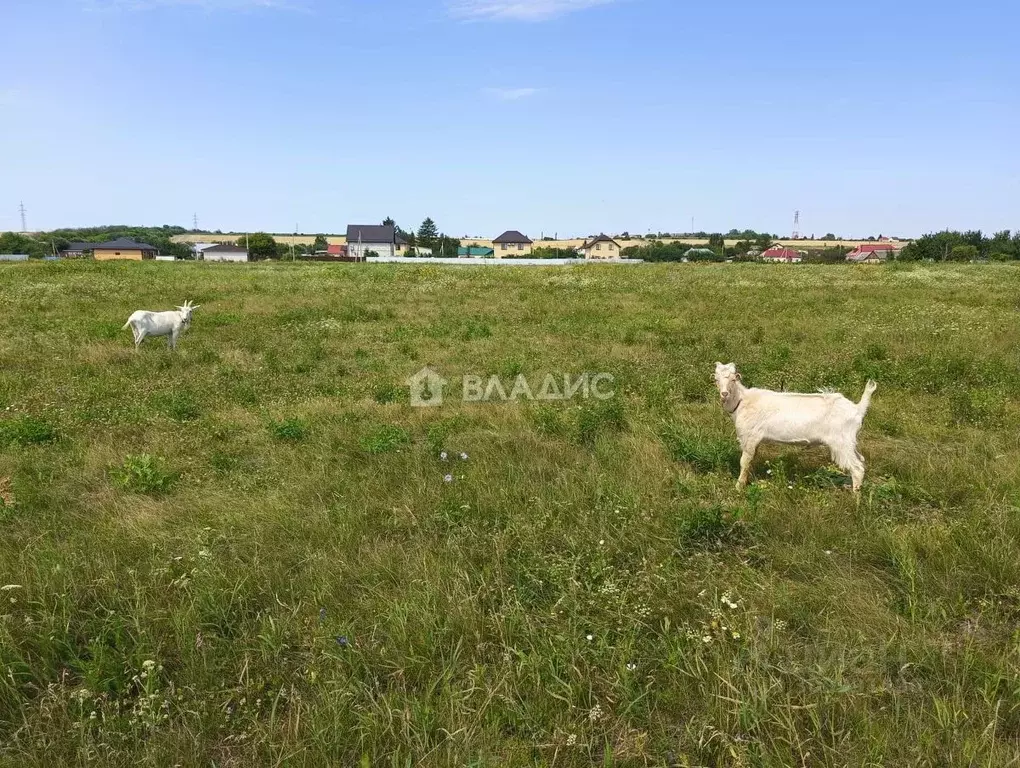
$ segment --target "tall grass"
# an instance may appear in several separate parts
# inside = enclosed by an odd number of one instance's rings
[[[0,763],[26,765],[385,765],[389,766],[1010,765],[1020,756],[1020,667],[1016,629],[1020,614],[1020,373],[1016,312],[1020,273],[1007,266],[888,269],[738,265],[525,270],[348,265],[60,264],[21,264],[0,271]],[[737,361],[748,384],[797,390],[835,387],[856,400],[868,376],[880,384],[861,437],[870,474],[858,502],[822,452],[774,447],[762,452],[751,489],[734,491],[736,440],[709,381],[714,360]],[[447,376],[611,372],[617,397],[601,402],[465,404],[454,398],[433,410],[410,408],[404,382],[426,364]],[[172,307],[187,298],[203,305],[175,355],[157,340],[135,352],[122,322],[133,309]]]

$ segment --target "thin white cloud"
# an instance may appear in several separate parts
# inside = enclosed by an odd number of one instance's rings
[[[542,21],[596,6],[609,4],[617,0],[448,0],[448,8],[453,16],[468,20],[497,20]]]
[[[520,88],[489,88],[485,89],[486,93],[495,98],[504,101],[514,101],[519,100],[533,96],[540,92],[541,89],[530,87],[524,87]]]

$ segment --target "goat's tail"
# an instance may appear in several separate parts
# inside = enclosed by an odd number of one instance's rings
[[[130,318],[122,328],[122,330],[126,330],[132,327],[132,323]]]
[[[863,395],[857,407],[860,418],[863,419],[870,406],[872,396],[877,388],[877,383],[873,380],[869,380],[866,385]]]

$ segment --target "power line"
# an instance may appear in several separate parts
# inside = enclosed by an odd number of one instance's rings
[[[19,211],[22,225],[21,230],[23,234],[28,232],[26,220],[26,210],[23,201],[19,204]]]
[[[198,226],[197,211],[193,216],[193,229],[194,231],[198,231]]]

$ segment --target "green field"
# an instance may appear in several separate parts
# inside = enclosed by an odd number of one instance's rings
[[[82,262],[0,266],[0,765],[205,766],[1007,766],[1020,757],[1020,331],[1020,270],[1010,266],[794,267],[737,264],[529,269],[319,265],[94,264]],[[737,362],[748,385],[806,391],[831,386],[857,401],[869,376],[880,384],[860,437],[869,473],[858,499],[822,450],[763,449],[747,492],[735,490],[737,441],[711,382],[714,361]],[[464,403],[454,399],[435,409],[410,408],[405,380],[427,364],[448,378],[612,372],[617,396],[607,401]],[[174,355],[159,338],[134,351],[124,321],[134,309],[169,309],[187,299],[202,305]]]

